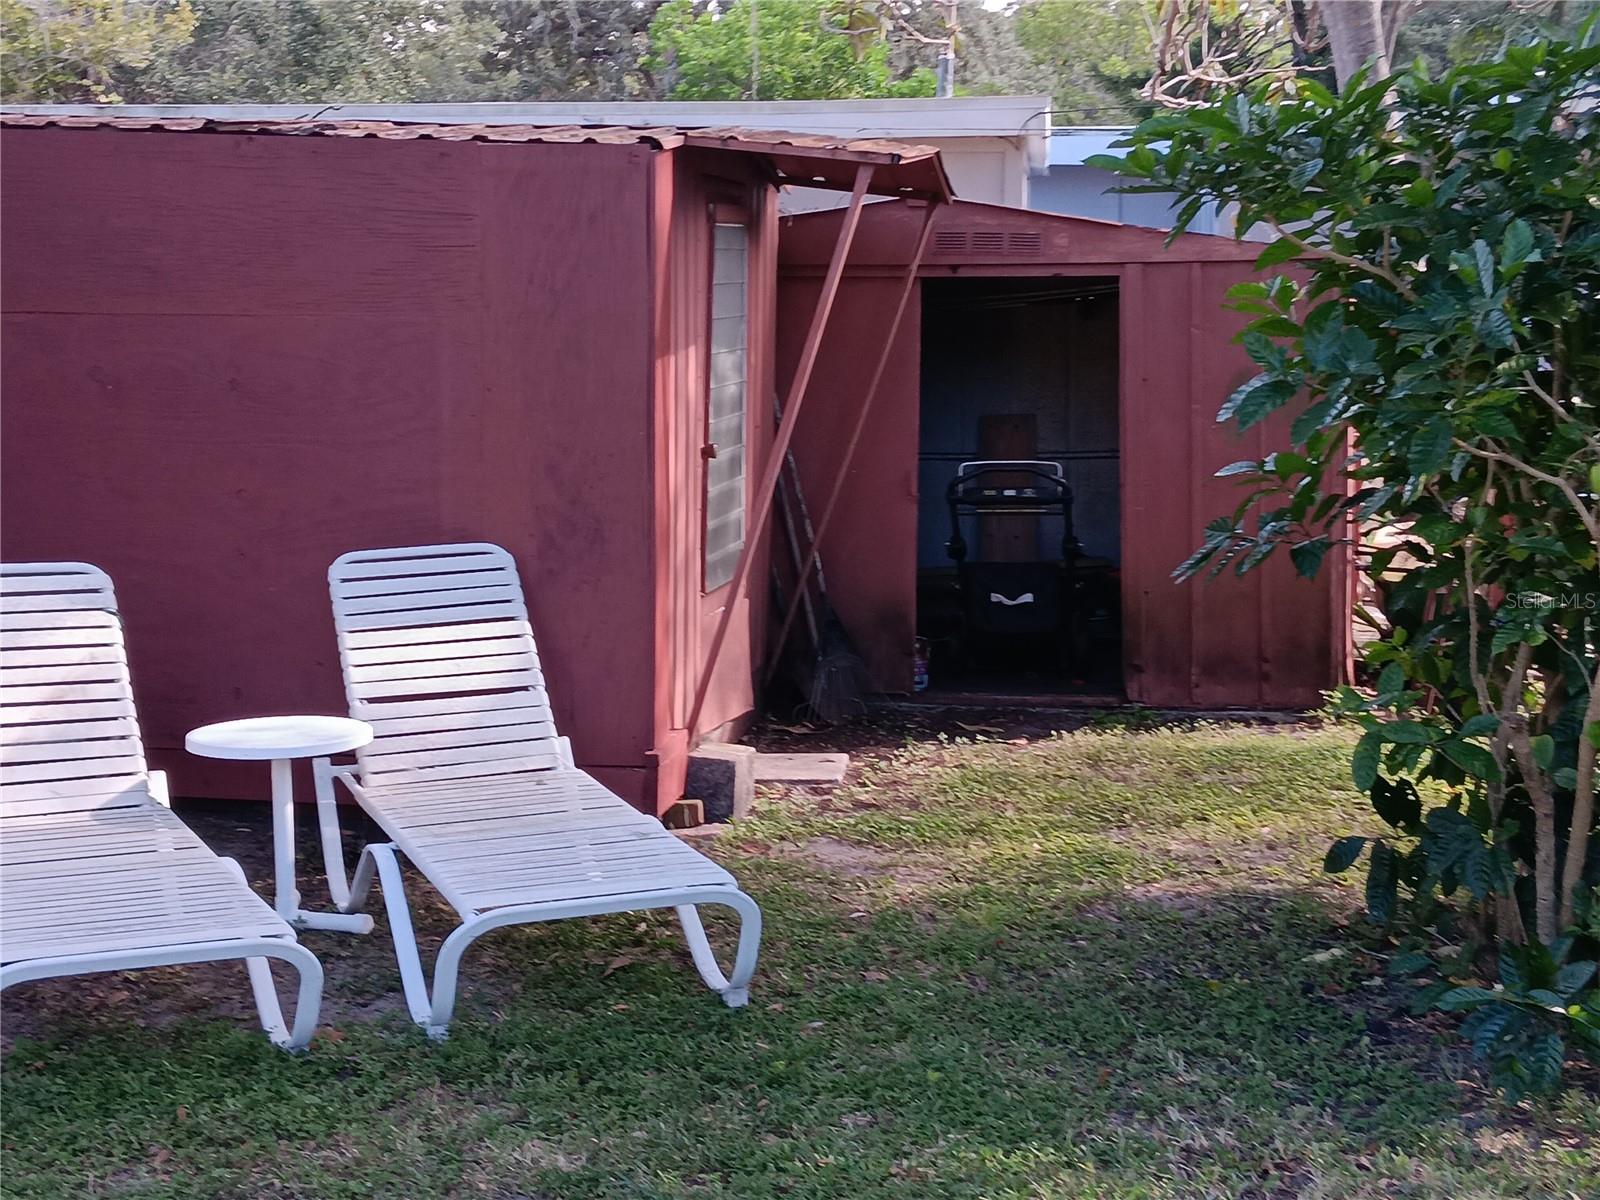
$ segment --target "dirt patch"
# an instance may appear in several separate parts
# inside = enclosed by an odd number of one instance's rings
[[[874,710],[867,718],[837,728],[814,728],[769,721],[754,726],[742,740],[764,752],[846,752],[852,756],[852,764],[884,759],[903,749],[909,741],[932,744],[941,736],[954,739],[1035,739],[1092,725],[1096,713],[1078,710],[1005,709],[896,705]]]
[[[941,880],[944,874],[935,867],[916,863],[874,848],[819,835],[799,843],[774,845],[770,851],[776,857],[801,861],[834,874],[863,879],[887,880],[903,888],[923,888]]]
[[[1187,726],[1201,720],[1245,727],[1259,727],[1264,734],[1289,732],[1304,736],[1321,726],[1297,714],[1247,711],[1183,712],[1154,711],[1133,706],[1105,709],[1081,708],[1033,708],[938,705],[899,702],[876,705],[865,718],[836,728],[818,728],[769,720],[753,726],[742,740],[766,752],[846,752],[864,761],[889,757],[910,742],[931,743],[940,738],[1010,741],[1019,739],[1036,740],[1088,728],[1152,730],[1165,726]]]

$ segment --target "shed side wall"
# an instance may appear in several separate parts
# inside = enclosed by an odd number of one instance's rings
[[[180,757],[183,732],[199,723],[252,713],[343,709],[324,575],[331,558],[350,548],[479,539],[503,543],[520,563],[558,717],[581,760],[636,801],[644,795],[650,739],[650,654],[647,202],[648,151],[642,147],[503,145],[46,129],[5,134],[3,498],[8,559],[85,559],[105,567],[117,582],[146,739],[182,795],[260,796],[261,773]]]
[[[1178,584],[1170,572],[1200,544],[1206,522],[1231,512],[1240,497],[1236,480],[1214,478],[1223,465],[1288,445],[1288,411],[1241,435],[1233,423],[1218,423],[1215,414],[1228,394],[1257,370],[1233,340],[1245,318],[1223,307],[1227,288],[1254,275],[1249,263],[1177,262],[1128,266],[1123,278],[1124,590],[1126,688],[1131,701],[1182,707],[1304,708],[1319,705],[1322,691],[1341,678],[1350,631],[1345,577],[1335,554],[1315,581],[1300,579],[1282,552],[1241,578],[1231,571]]]

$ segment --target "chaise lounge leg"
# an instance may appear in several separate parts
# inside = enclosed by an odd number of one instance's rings
[[[720,894],[700,902],[721,904],[735,910],[741,917],[740,934],[731,977],[723,975],[705,932],[695,904],[676,905],[686,941],[697,970],[708,987],[719,994],[729,1007],[742,1007],[748,1003],[748,986],[756,968],[762,927],[762,914],[756,902],[744,893],[735,891],[724,895]]]
[[[292,1033],[285,1024],[267,956],[251,956],[244,959],[260,1022],[270,1041],[281,1048],[292,1051],[305,1049],[314,1034],[319,1016],[324,973],[320,961],[309,951],[295,943],[285,942],[275,947],[269,954],[295,966],[299,981],[295,1010],[295,1023]],[[242,885],[248,886],[247,878],[236,860],[225,857],[221,861]]]
[[[285,943],[269,955],[295,966],[299,981],[293,1030],[286,1028],[270,970],[269,957],[253,956],[245,960],[261,1024],[273,1044],[289,1051],[303,1050],[312,1040],[319,1020],[323,975],[321,964],[310,951],[294,943]]]
[[[289,1051],[301,1050],[309,1044],[317,1028],[324,976],[321,964],[310,951],[287,939],[260,938],[256,939],[183,944],[179,946],[105,952],[85,955],[25,960],[0,967],[0,991],[17,984],[35,980],[156,967],[244,959],[263,1028],[274,1045]],[[286,1029],[269,968],[271,957],[290,963],[298,971],[299,983],[293,1030]]]
[[[364,848],[357,866],[348,904],[353,908],[364,902],[375,872],[381,883],[384,901],[408,1010],[413,1021],[428,1030],[431,1037],[443,1036],[434,1032],[429,993],[420,958],[395,848],[391,843],[372,843]]]
[[[481,925],[470,919],[450,934],[442,945],[435,963],[431,1017],[427,1027],[428,1036],[434,1040],[443,1040],[447,1037],[457,993],[460,962],[469,945],[485,928]]]
[[[320,838],[326,875],[331,898],[339,911],[346,913],[354,911],[351,906],[351,889],[346,877],[334,784],[334,769],[329,758],[318,758],[313,761],[313,777]]]

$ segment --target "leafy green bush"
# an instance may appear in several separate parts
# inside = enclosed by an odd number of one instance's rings
[[[1441,975],[1418,999],[1468,1016],[1464,1028],[1509,1094],[1552,1088],[1568,1048],[1597,1049],[1595,885],[1600,882],[1595,796],[1600,724],[1600,84],[1592,20],[1575,40],[1509,48],[1499,62],[1454,68],[1435,81],[1421,68],[1384,81],[1353,80],[1341,96],[1303,79],[1147,121],[1133,133],[1127,158],[1100,162],[1183,198],[1178,231],[1208,203],[1236,206],[1238,227],[1274,230],[1256,265],[1286,272],[1235,286],[1230,302],[1251,318],[1240,339],[1261,372],[1232,393],[1218,416],[1246,429],[1271,419],[1284,448],[1222,470],[1245,485],[1236,511],[1208,525],[1203,544],[1177,574],[1252,569],[1283,546],[1302,575],[1315,576],[1331,551],[1359,543],[1355,561],[1383,600],[1365,656],[1374,687],[1340,689],[1333,708],[1364,726],[1351,771],[1393,836],[1343,839],[1328,852],[1327,869],[1344,871],[1366,855],[1368,911],[1386,927],[1401,914],[1455,949],[1411,960]]]

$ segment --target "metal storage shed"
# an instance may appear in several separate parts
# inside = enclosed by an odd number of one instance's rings
[[[1255,369],[1232,338],[1242,322],[1222,306],[1225,289],[1250,275],[1259,246],[1203,235],[1183,235],[1167,246],[1162,231],[962,201],[939,207],[901,201],[869,205],[837,298],[812,387],[818,396],[797,434],[797,456],[809,495],[828,497],[838,483],[838,507],[820,542],[834,606],[860,646],[879,689],[909,692],[919,623],[919,577],[929,576],[943,534],[934,528],[942,463],[961,457],[1037,457],[1061,461],[1073,481],[1100,554],[1120,578],[1121,655],[1111,689],[1140,704],[1180,707],[1307,708],[1348,671],[1351,632],[1348,557],[1332,554],[1316,582],[1297,578],[1285,556],[1246,576],[1176,585],[1170,573],[1200,542],[1204,523],[1233,509],[1236,487],[1212,474],[1229,462],[1266,453],[1282,430],[1269,423],[1243,437],[1215,420],[1221,401]],[[780,249],[778,378],[796,353],[789,331],[812,304],[841,219],[837,212],[784,217]],[[971,429],[973,414],[995,411],[1023,411],[1039,430],[1037,454],[984,454]],[[933,437],[964,421],[966,443],[934,446]],[[1026,326],[981,315],[1006,308],[1034,314]],[[948,307],[965,297],[965,313],[952,320]],[[1043,303],[1066,315],[1040,316]]]
[[[558,714],[582,764],[639,805],[656,810],[679,797],[690,741],[750,712],[766,599],[730,601],[729,572],[762,579],[758,472],[771,446],[788,435],[772,421],[778,186],[789,181],[851,189],[856,217],[867,193],[946,200],[950,191],[935,151],[896,144],[749,131],[38,116],[4,118],[3,259],[3,507],[8,558],[93,561],[117,579],[147,743],[185,796],[251,796],[259,780],[179,755],[185,730],[208,721],[253,713],[342,710],[324,573],[336,554],[358,548],[483,539],[502,543],[519,559]],[[709,580],[704,552],[708,488],[736,490],[723,518],[746,529]],[[710,395],[742,380],[744,421],[732,420],[711,468]],[[714,323],[742,320],[742,349],[713,358]],[[793,320],[813,330],[826,305]]]

